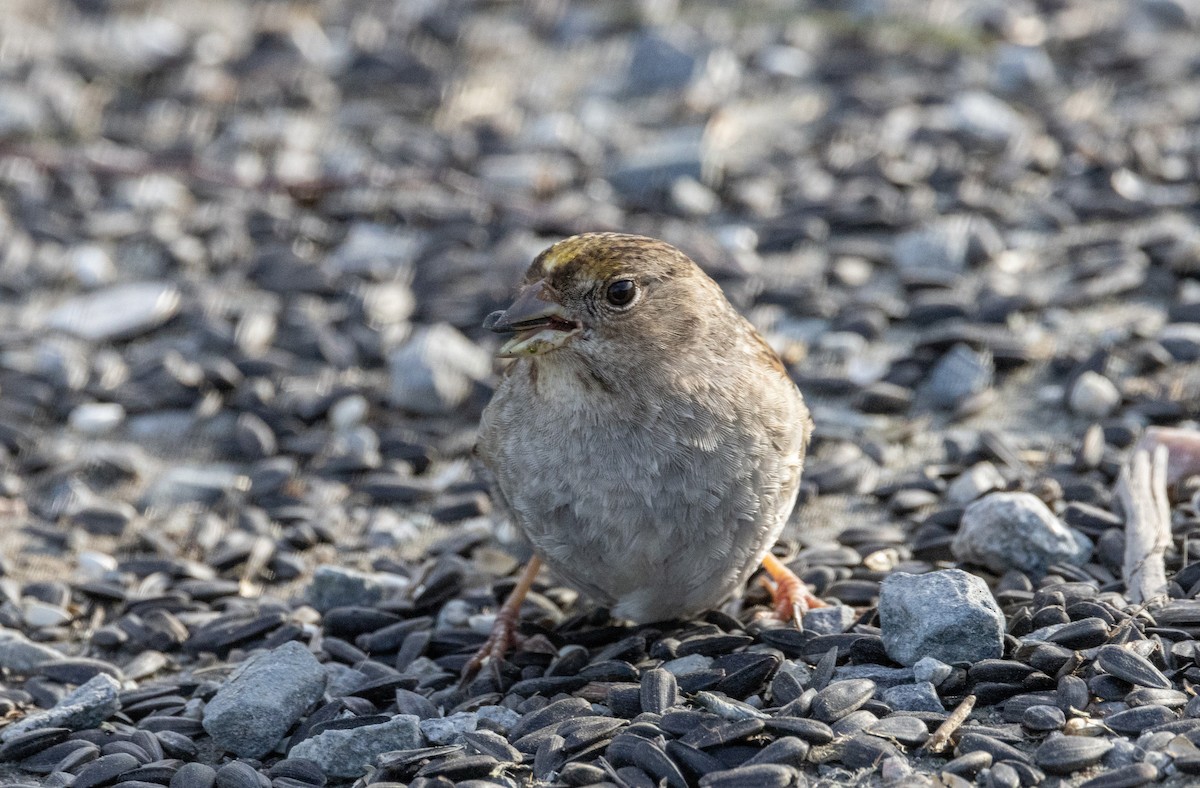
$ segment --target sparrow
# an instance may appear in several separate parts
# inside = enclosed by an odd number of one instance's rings
[[[504,336],[497,355],[512,360],[481,418],[477,453],[494,478],[495,495],[535,551],[497,617],[492,635],[463,671],[473,672],[488,659],[501,656],[514,640],[519,608],[543,563],[561,580],[621,618],[639,622],[679,619],[716,607],[740,589],[761,565],[767,571],[778,614],[797,621],[805,609],[823,604],[770,552],[794,509],[812,421],[801,394],[775,351],[726,298],[718,284],[680,250],[658,239],[615,233],[586,233],[553,244],[533,261],[510,308],[487,316],[483,327]]]

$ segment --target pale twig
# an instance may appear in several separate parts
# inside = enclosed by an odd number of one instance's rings
[[[1164,556],[1171,542],[1170,510],[1167,491],[1167,475],[1168,453],[1166,446],[1158,445],[1151,456],[1146,450],[1136,450],[1129,462],[1121,471],[1115,488],[1126,517],[1126,541],[1122,573],[1126,586],[1128,599],[1132,604],[1152,603],[1166,597],[1167,585]]]
[[[937,754],[943,751],[949,743],[951,738],[966,720],[972,711],[976,701],[976,695],[968,695],[962,701],[947,717],[928,739],[922,747],[924,751],[933,754]]]

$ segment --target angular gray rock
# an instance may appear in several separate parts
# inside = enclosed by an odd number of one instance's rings
[[[897,572],[884,579],[880,588],[879,609],[883,645],[888,655],[901,664],[911,666],[924,657],[932,657],[946,663],[967,662],[1000,657],[1003,651],[1004,617],[983,580],[957,568],[918,575]]]
[[[960,561],[980,565],[997,572],[1015,569],[1036,574],[1044,574],[1051,565],[1060,562],[1078,564],[1087,560],[1091,547],[1086,538],[1064,525],[1041,500],[1029,493],[1021,492],[1005,493],[998,492],[989,494],[969,505],[963,513],[959,529],[951,545],[952,554]]]
[[[475,383],[486,380],[491,372],[491,356],[449,324],[441,323],[416,330],[409,340],[392,354],[389,360],[391,380],[390,401],[394,406],[413,413],[430,416],[450,414],[468,399]]]
[[[859,616],[853,608],[845,605],[831,605],[823,608],[815,608],[806,612],[804,616],[804,629],[818,635],[843,633],[849,629]]]
[[[56,727],[80,730],[97,727],[120,709],[119,693],[121,688],[117,680],[101,672],[75,689],[51,708],[42,712],[32,714],[0,731],[0,741],[7,741],[24,732],[51,727]]]
[[[306,593],[307,602],[322,613],[336,607],[355,605],[373,605],[408,588],[408,581],[401,576],[376,573],[368,573],[334,565],[320,565],[315,571]]]
[[[434,718],[421,720],[419,724],[420,731],[432,745],[448,745],[461,743],[463,734],[477,730],[479,716],[473,712],[460,712],[443,718]]]
[[[282,737],[310,706],[322,697],[327,679],[324,668],[301,642],[291,641],[273,650],[256,654],[238,667],[204,709],[203,727],[220,747],[239,756],[259,758],[272,750]]]
[[[289,751],[289,758],[306,758],[315,761],[327,776],[339,778],[355,778],[361,776],[380,754],[394,750],[411,749],[422,746],[422,739],[419,727],[419,718],[414,715],[397,715],[387,722],[348,729],[330,729],[297,744]]]
[[[944,712],[945,709],[938,696],[934,685],[928,682],[920,682],[911,684],[904,684],[882,689],[879,694],[882,701],[896,711],[917,711]]]
[[[919,683],[927,682],[935,686],[939,685],[952,674],[952,667],[937,659],[929,657],[923,657],[912,666],[915,679]]]

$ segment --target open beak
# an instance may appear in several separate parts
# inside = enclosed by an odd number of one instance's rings
[[[561,304],[549,298],[544,281],[538,281],[526,287],[508,309],[490,314],[483,323],[483,327],[494,332],[512,336],[499,347],[497,355],[503,357],[534,356],[547,352],[560,346],[581,329],[580,324],[567,316]]]

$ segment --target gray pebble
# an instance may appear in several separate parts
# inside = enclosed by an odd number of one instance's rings
[[[973,503],[964,511],[959,529],[951,548],[957,560],[981,565],[998,572],[1014,569],[1043,575],[1053,563],[1080,563],[1087,558],[1078,537],[1059,520],[1041,500],[1029,493],[991,493]]]
[[[1076,379],[1069,393],[1068,404],[1072,411],[1079,415],[1091,418],[1103,418],[1108,416],[1120,405],[1121,395],[1115,385],[1107,378],[1093,371],[1085,371]]]
[[[119,693],[121,688],[118,681],[106,673],[99,673],[64,697],[50,709],[29,715],[0,731],[0,741],[8,741],[20,733],[41,728],[58,727],[79,730],[98,726],[120,709]]]
[[[434,416],[451,414],[468,399],[475,383],[485,381],[491,374],[492,361],[490,355],[448,324],[442,323],[418,329],[407,342],[393,353],[389,359],[391,382],[389,398],[392,405],[412,413]]]
[[[880,699],[894,710],[901,711],[915,711],[944,712],[945,709],[940,700],[933,684],[926,681],[912,684],[900,685],[883,689],[880,693]]]
[[[115,285],[70,299],[46,314],[44,324],[47,328],[64,331],[89,341],[104,342],[130,338],[144,334],[165,323],[179,311],[181,295],[177,286],[163,282],[139,282]]]
[[[295,745],[289,752],[290,758],[305,758],[315,761],[328,776],[341,778],[356,778],[364,774],[368,767],[383,753],[395,750],[411,749],[422,746],[422,739],[419,727],[419,719],[412,715],[398,715],[386,722],[347,729],[332,729],[324,731]]]
[[[933,657],[947,663],[995,658],[1001,656],[1005,621],[984,581],[961,570],[951,569],[920,575],[897,572],[885,578],[881,585],[879,607],[883,644],[889,656],[904,665],[912,665],[923,657]]]
[[[420,731],[431,744],[438,745],[458,744],[462,742],[463,734],[477,730],[478,716],[472,712],[460,712],[444,718],[438,718],[422,719],[419,724]]]
[[[407,589],[409,584],[406,578],[383,573],[368,573],[336,565],[321,565],[315,569],[313,578],[306,591],[306,598],[313,607],[323,612],[339,607],[376,604]]]
[[[322,695],[326,686],[326,671],[304,645],[293,641],[272,650],[257,654],[241,664],[204,708],[203,727],[220,747],[241,756],[258,758],[271,751],[287,731]]]

